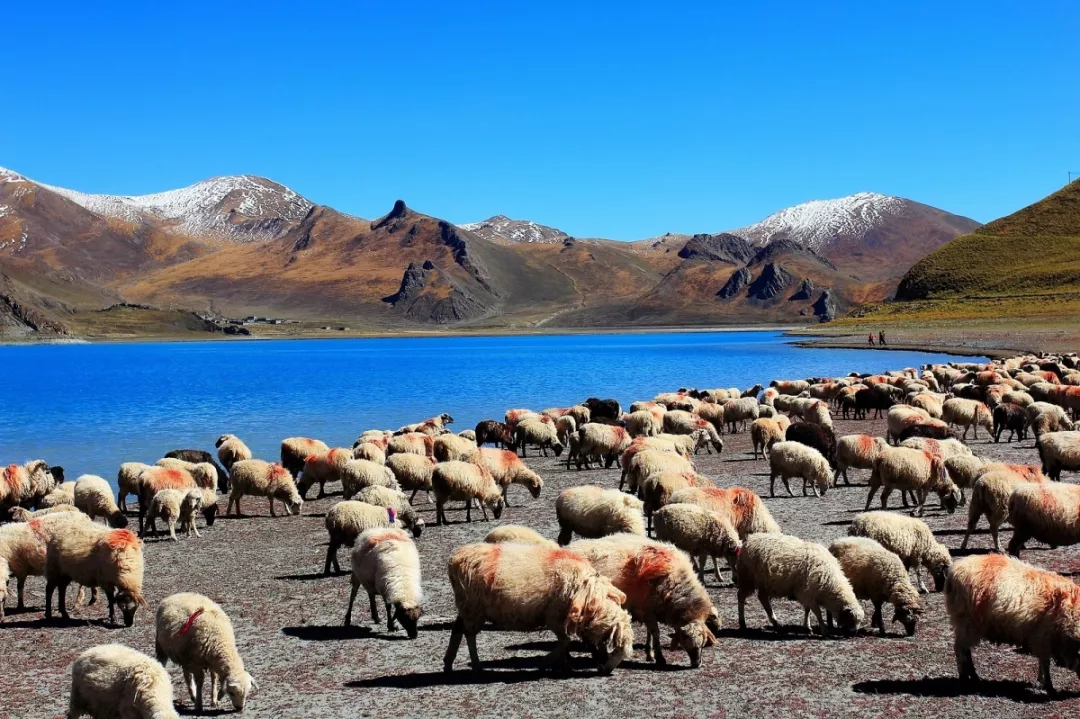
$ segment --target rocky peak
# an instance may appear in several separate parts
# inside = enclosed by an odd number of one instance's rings
[[[794,282],[794,277],[778,264],[770,262],[764,265],[760,274],[749,286],[748,296],[753,299],[768,300],[775,298]]]

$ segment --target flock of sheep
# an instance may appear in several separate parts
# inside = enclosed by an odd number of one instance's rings
[[[554,504],[560,532],[555,542],[522,525],[499,525],[480,543],[461,546],[450,557],[448,571],[457,611],[443,665],[451,671],[463,637],[474,669],[481,668],[475,637],[485,626],[518,631],[550,629],[559,640],[549,662],[563,664],[572,638],[585,642],[606,674],[634,653],[632,621],[647,626],[646,659],[663,665],[660,624],[697,667],[704,649],[715,644],[722,621],[702,583],[710,564],[719,580],[722,561],[737,589],[739,626],[745,629],[745,601],[755,593],[770,622],[778,626],[771,600],[792,599],[802,605],[807,632],[813,615],[821,633],[853,633],[866,622],[862,601],[874,607],[869,625],[884,634],[886,604],[909,636],[916,632],[926,571],[945,595],[960,677],[976,678],[970,650],[982,640],[1018,645],[1038,658],[1040,685],[1051,692],[1050,661],[1080,673],[1080,585],[1019,561],[1025,542],[1035,540],[1057,547],[1080,543],[1080,486],[1058,482],[1062,470],[1080,471],[1080,432],[1071,429],[1080,409],[1080,363],[1073,355],[929,366],[877,375],[773,381],[769,388],[668,391],[623,410],[617,401],[591,398],[579,405],[536,412],[519,408],[455,435],[446,428],[454,419],[446,413],[396,431],[366,430],[351,448],[332,448],[313,438],[290,437],[281,442],[280,462],[259,461],[234,434],[218,439],[216,457],[199,450],[176,450],[153,465],[125,462],[118,471],[116,499],[107,480],[89,475],[65,483],[62,469],[37,460],[3,469],[0,478],[0,540],[0,617],[14,576],[20,609],[27,576],[45,576],[47,620],[55,607],[66,620],[70,583],[106,596],[110,623],[118,607],[127,627],[143,605],[143,536],[157,534],[157,523],[199,537],[197,523],[214,524],[220,493],[228,493],[226,513],[240,515],[243,497],[262,497],[298,515],[312,486],[339,482],[344,496],[325,513],[329,541],[323,572],[339,569],[338,550],[350,546],[351,592],[344,624],[350,624],[357,593],[366,590],[372,622],[380,622],[377,598],[383,599],[387,629],[416,637],[424,599],[417,543],[425,524],[412,506],[419,492],[435,503],[436,524],[445,523],[448,502],[464,502],[465,515],[502,516],[512,483],[539,497],[544,480],[521,459],[529,451],[566,457],[566,467],[620,466],[619,487],[577,486],[562,491]],[[238,711],[255,685],[239,654],[226,611],[205,596],[182,592],[165,598],[156,609],[156,660],[122,645],[102,645],[82,653],[73,666],[69,717],[106,717],[129,705],[138,717],[176,717],[166,662],[180,665],[194,707],[200,711],[207,673],[213,706],[227,697]],[[865,512],[854,519],[847,536],[826,546],[783,534],[761,497],[745,487],[720,487],[694,469],[695,454],[724,451],[723,433],[749,429],[755,453],[769,462],[772,486],[801,478],[803,495],[822,496],[854,468],[872,471]],[[932,494],[948,513],[967,504],[969,534],[985,516],[996,548],[1001,524],[1014,527],[1008,551],[954,561],[921,518]],[[963,440],[981,428],[998,440],[1035,434],[1042,466],[1007,465],[978,458]],[[887,437],[834,435],[832,414],[863,416],[886,413]],[[895,489],[911,514],[869,510],[879,488],[882,511]],[[127,497],[138,498],[138,534],[128,529]]]

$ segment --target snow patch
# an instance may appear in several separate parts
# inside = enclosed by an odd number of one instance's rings
[[[476,233],[488,239],[498,238],[512,243],[560,243],[569,237],[560,230],[529,221],[514,220],[501,214],[483,221],[458,225],[461,229]]]

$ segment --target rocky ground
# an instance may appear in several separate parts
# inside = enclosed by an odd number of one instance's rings
[[[906,639],[896,624],[886,639],[865,633],[851,640],[808,637],[798,628],[803,614],[792,601],[774,602],[784,631],[767,630],[765,615],[753,598],[746,609],[750,631],[738,632],[734,589],[710,576],[707,586],[728,627],[697,671],[689,669],[685,654],[672,650],[667,671],[643,662],[644,628],[638,627],[638,654],[608,677],[597,676],[587,655],[579,652],[575,669],[568,677],[541,672],[538,659],[552,646],[552,635],[484,632],[478,646],[487,671],[470,672],[462,649],[455,672],[443,673],[442,661],[455,611],[444,565],[455,546],[481,539],[496,522],[464,523],[464,511],[451,511],[451,526],[435,528],[433,505],[419,505],[430,525],[419,541],[426,597],[418,640],[366,624],[366,601],[358,600],[359,627],[342,628],[349,588],[347,576],[321,577],[326,541],[323,516],[336,497],[306,503],[302,516],[270,518],[265,500],[247,500],[244,519],[221,519],[198,540],[147,541],[145,594],[151,606],[177,590],[202,592],[221,604],[232,615],[242,655],[259,684],[244,713],[248,717],[544,717],[599,714],[669,717],[781,716],[890,716],[1007,717],[1080,715],[1080,680],[1057,668],[1053,676],[1062,696],[1052,699],[1034,688],[1036,661],[1009,648],[982,646],[974,655],[984,682],[975,686],[956,681],[949,628],[940,593],[931,595],[916,637]],[[105,626],[101,607],[80,607],[69,624],[42,620],[43,580],[28,581],[30,610],[9,614],[0,628],[0,715],[7,717],[57,717],[66,712],[70,664],[82,650],[100,643],[119,642],[153,654],[153,609],[141,611],[132,629]],[[767,464],[750,458],[748,434],[727,435],[724,454],[697,456],[699,468],[722,485],[744,485],[760,493],[785,532],[824,542],[842,535],[865,501],[867,472],[856,472],[860,486],[832,490],[823,498],[768,498]],[[534,501],[519,487],[511,488],[512,505],[500,521],[527,524],[554,538],[557,532],[553,503],[560,489],[582,483],[617,486],[618,470],[568,471],[553,458],[529,458],[547,482],[540,498]],[[1080,553],[1074,547],[1051,550],[1037,546],[1026,552],[1024,559],[1070,576],[1080,576]],[[977,454],[1017,462],[1037,462],[1032,442],[993,445],[982,438],[970,443]],[[926,518],[941,540],[954,549],[960,545],[965,511],[949,516],[935,509]],[[839,433],[884,431],[883,422],[839,422]],[[172,668],[181,714],[192,712],[177,669]],[[979,533],[970,552],[988,552],[989,534]]]

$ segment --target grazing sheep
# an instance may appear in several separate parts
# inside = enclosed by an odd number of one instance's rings
[[[622,427],[593,423],[588,423],[577,430],[580,443],[578,459],[578,469],[583,462],[586,468],[590,468],[589,457],[603,457],[606,467],[610,467],[614,463],[618,465],[620,455],[630,446],[631,437],[628,431]]]
[[[436,462],[434,458],[421,455],[403,453],[393,455],[387,458],[386,467],[391,470],[395,479],[404,491],[412,490],[410,502],[414,500],[418,491],[425,491],[429,503],[431,503],[432,475]]]
[[[464,439],[466,439],[476,444],[476,435],[474,430],[466,429],[458,433],[458,436]]]
[[[660,422],[657,422],[657,416],[647,409],[643,409],[625,415],[624,420],[626,429],[632,437],[649,437],[659,435],[663,428],[662,414]]]
[[[907,570],[898,556],[885,548],[875,540],[863,537],[848,537],[834,540],[829,547],[830,553],[837,558],[858,599],[870,601],[875,609],[871,619],[871,627],[877,627],[882,637],[886,634],[882,605],[887,601],[895,607],[893,621],[903,624],[908,637],[915,634],[918,616],[922,611],[918,592],[912,584]]]
[[[1080,588],[1069,579],[998,554],[966,557],[953,566],[945,588],[945,605],[954,633],[954,649],[960,678],[978,681],[970,651],[983,639],[1016,646],[1020,652],[1033,654],[1039,661],[1039,684],[1049,693],[1053,692],[1050,667],[1052,661],[1073,671],[1078,669],[1077,647],[1080,643]]]
[[[47,538],[45,562],[46,590],[45,618],[52,619],[52,599],[54,590],[59,589],[57,606],[63,619],[69,619],[66,603],[66,590],[72,580],[86,587],[102,587],[108,601],[109,623],[115,622],[115,607],[120,606],[125,626],[132,626],[138,606],[147,604],[142,596],[143,566],[142,543],[135,534],[125,529],[108,529],[94,523],[76,521],[63,523],[63,531],[54,532]]]
[[[754,398],[729,399],[723,406],[723,419],[729,430],[733,434],[746,427],[747,423],[759,418],[758,401]]]
[[[782,415],[776,419],[768,418],[758,418],[751,425],[750,431],[753,447],[754,457],[756,461],[759,451],[764,459],[768,459],[768,452],[775,443],[784,441],[784,437],[787,427],[782,427],[778,419],[782,418],[790,425],[789,421]]]
[[[995,551],[1001,551],[998,535],[998,530],[1008,517],[1009,500],[1014,490],[1023,483],[1042,483],[1046,479],[1038,471],[1032,472],[1019,471],[999,463],[984,464],[972,486],[972,495],[968,510],[968,521],[965,535],[960,548],[965,551],[971,534],[976,527],[980,518],[985,515],[989,525]]]
[[[411,506],[409,501],[402,492],[382,486],[368,486],[355,495],[355,500],[364,503],[394,509],[397,519],[403,526],[411,531],[414,537],[419,537],[425,526],[424,520]]]
[[[817,450],[827,461],[831,470],[835,465],[836,446],[837,438],[831,426],[818,425],[805,422],[802,422],[789,426],[785,432],[785,440],[791,442],[797,442]]]
[[[1020,441],[1025,440],[1028,424],[1028,417],[1024,408],[1019,405],[1007,402],[1003,402],[992,409],[993,428],[992,433],[995,443],[1000,442],[1000,438],[1006,429],[1010,433],[1007,441],[1011,443],[1014,436]]]
[[[75,482],[64,482],[56,486],[36,503],[36,508],[43,509],[74,504],[74,492]]]
[[[972,488],[984,464],[984,460],[973,455],[957,455],[945,460],[946,471],[953,482],[960,490],[959,504],[963,506],[966,502],[966,489]]]
[[[475,428],[476,442],[479,447],[490,442],[498,448],[509,448],[513,443],[511,428],[505,423],[492,420],[485,420],[478,423]]]
[[[73,663],[69,706],[67,719],[76,719],[88,715],[94,719],[180,719],[175,710],[171,679],[161,664],[148,656],[122,645],[108,644],[93,647],[81,653]]]
[[[358,492],[367,487],[376,486],[388,487],[395,490],[400,490],[400,486],[396,480],[396,476],[391,468],[368,460],[356,459],[349,459],[344,464],[340,472],[344,500],[352,499]]]
[[[209,464],[217,475],[216,491],[224,494],[229,491],[229,481],[228,474],[224,468],[220,466],[214,456],[205,450],[189,449],[178,449],[170,451],[163,456],[168,459],[174,458],[197,465],[202,464]]]
[[[569,440],[572,435],[576,434],[577,430],[577,426],[576,422],[572,416],[566,415],[556,419],[556,433],[559,441],[565,445],[569,444]]]
[[[175,531],[177,523],[186,528],[188,538],[193,533],[200,536],[195,525],[195,515],[202,508],[203,498],[202,489],[195,488],[184,491],[175,489],[166,489],[159,492],[154,496],[147,516],[150,531],[153,536],[157,536],[156,519],[160,518],[168,524],[171,539],[178,541]]]
[[[899,443],[898,437],[911,427],[928,423],[932,420],[926,412],[918,408],[906,405],[894,405],[889,408],[887,414],[887,437],[897,444]]]
[[[724,408],[724,404],[713,402],[702,402],[692,411],[696,416],[709,422],[717,432],[722,433],[725,427]],[[664,416],[660,415],[661,420],[660,425],[662,426]]]
[[[330,451],[330,447],[320,440],[304,437],[290,437],[282,440],[280,451],[281,464],[294,476],[298,476],[303,470],[308,457],[324,454]]]
[[[1040,437],[1037,446],[1044,474],[1054,480],[1060,481],[1062,470],[1080,471],[1080,431],[1063,431],[1046,434]]]
[[[307,457],[303,465],[303,469],[296,483],[301,499],[306,499],[307,492],[311,486],[317,482],[319,486],[318,498],[325,497],[325,485],[329,482],[342,482],[344,490],[346,468],[354,457],[354,450],[346,448],[331,448],[325,452],[311,455]],[[383,464],[369,461],[370,464]]]
[[[506,543],[514,543],[531,544],[554,548],[559,546],[554,542],[544,537],[531,528],[520,525],[503,525],[490,531],[484,538],[484,542],[493,544]]]
[[[641,497],[644,503],[644,511],[647,518],[647,528],[651,531],[653,514],[666,504],[674,492],[689,487],[714,487],[715,485],[708,477],[692,472],[672,472],[666,471],[649,475],[642,484]]]
[[[804,421],[811,424],[831,429],[833,424],[829,407],[827,403],[819,400],[811,403],[802,410],[801,416]]]
[[[209,463],[193,463],[175,458],[163,458],[156,461],[155,466],[183,470],[189,473],[197,486],[202,488],[213,489],[218,485],[215,466]]]
[[[634,620],[643,622],[646,626],[646,661],[655,660],[660,667],[667,664],[662,652],[659,624],[663,623],[673,628],[672,645],[679,646],[688,653],[691,668],[700,666],[701,650],[715,644],[714,630],[720,631],[719,616],[687,557],[674,546],[630,534],[618,534],[600,539],[580,540],[572,544],[570,549],[586,557],[601,575],[607,577],[627,598],[624,607]]]
[[[423,597],[419,556],[415,545],[407,535],[395,528],[375,528],[366,530],[357,539],[351,555],[352,574],[350,599],[344,621],[345,626],[351,626],[352,610],[358,590],[362,585],[368,593],[372,620],[375,624],[379,622],[376,596],[383,597],[387,618],[387,632],[395,631],[397,622],[401,623],[410,639],[417,639],[418,625]]]
[[[474,499],[480,500],[480,507],[486,522],[488,518],[486,508],[490,506],[495,519],[500,519],[505,504],[502,489],[485,466],[459,461],[453,461],[438,464],[433,470],[432,482],[436,503],[436,524],[449,524],[445,512],[446,501],[464,501],[466,505],[466,522],[471,522],[471,511]]]
[[[984,403],[974,400],[955,397],[945,401],[942,406],[942,420],[948,424],[964,428],[962,439],[966,439],[968,430],[974,427],[974,438],[978,438],[978,427],[983,427],[989,433],[993,432],[992,416],[990,410]]]
[[[138,483],[139,475],[152,466],[139,462],[128,462],[121,464],[117,477],[117,504],[122,511],[127,511],[127,496],[133,494],[138,496]]]
[[[750,490],[742,487],[728,488],[686,488],[673,493],[668,501],[668,505],[681,504],[693,504],[717,513],[727,519],[737,531],[740,538],[744,541],[752,533],[780,533],[780,529],[760,497]]]
[[[386,457],[385,450],[377,444],[370,442],[364,442],[355,446],[352,450],[352,459],[362,459],[374,462],[381,465],[385,465],[386,461]]]
[[[185,592],[168,596],[159,604],[156,614],[156,634],[155,643],[156,657],[164,668],[169,660],[182,668],[185,682],[197,713],[203,710],[202,695],[205,675],[209,672],[211,706],[216,708],[220,700],[228,696],[235,710],[243,711],[248,696],[257,685],[245,667],[237,648],[232,624],[228,616],[219,605],[201,594]]]
[[[139,532],[141,537],[144,532],[146,515],[151,505],[153,497],[163,489],[173,489],[186,490],[199,487],[192,475],[185,470],[154,466],[144,471],[139,476],[137,482],[137,494],[139,501]],[[204,501],[202,510],[207,526],[213,525],[218,511],[215,496],[213,502]],[[235,486],[231,486],[230,491],[235,490]]]
[[[1036,402],[1026,408],[1029,419],[1029,423],[1037,442],[1042,434],[1055,432],[1074,430],[1073,424],[1069,419],[1064,409],[1056,405],[1045,402]]]
[[[1032,539],[1049,545],[1053,548],[1080,543],[1080,486],[1056,482],[1021,483],[1014,489],[1009,500],[1009,521],[1015,530],[1008,546],[1009,553],[1018,558],[1026,541]]]
[[[717,513],[693,504],[670,504],[659,509],[653,517],[656,539],[671,543],[688,554],[696,562],[699,575],[703,580],[709,558],[711,558],[716,579],[720,582],[720,572],[717,561],[720,556],[725,559],[730,569],[734,572],[735,562],[742,543],[736,530],[727,518]]]
[[[563,452],[563,446],[559,441],[555,427],[551,424],[536,420],[528,419],[517,424],[514,430],[514,439],[516,446],[521,450],[522,458],[526,456],[528,447],[533,446],[543,453],[544,457],[548,456],[548,448],[552,449],[557,458]]]
[[[0,620],[3,620],[3,613],[7,598],[7,588],[9,577],[15,576],[17,584],[17,609],[24,609],[24,587],[27,576],[44,576],[47,539],[53,532],[62,531],[71,523],[91,523],[83,513],[77,512],[56,513],[52,516],[36,518],[30,522],[0,526]]]
[[[23,505],[40,508],[40,501],[55,488],[55,481],[49,470],[48,464],[43,460],[33,460],[21,466],[12,464],[0,470],[0,508]]]
[[[73,512],[82,514],[77,508],[72,505],[59,505],[32,511],[21,507],[17,507],[11,510],[10,518],[12,522],[25,523],[37,518],[54,514]]]
[[[875,464],[870,478],[868,495],[864,511],[868,511],[878,488],[882,488],[881,507],[886,510],[888,497],[894,488],[901,490],[901,497],[904,508],[908,507],[906,492],[911,491],[915,496],[918,517],[923,515],[928,492],[933,491],[938,494],[943,508],[950,513],[954,512],[959,500],[959,490],[948,477],[943,460],[926,451],[906,447],[886,448]]]
[[[215,446],[217,449],[218,458],[221,463],[231,474],[233,465],[238,462],[252,459],[253,456],[251,450],[236,435],[230,434],[224,434],[216,441]]]
[[[586,538],[598,538],[617,533],[624,532],[644,536],[646,532],[644,518],[642,514],[643,504],[641,500],[614,489],[608,490],[593,486],[586,485],[564,489],[556,499],[556,513],[560,528],[558,543],[564,546],[570,542],[574,533]]]
[[[625,458],[624,475],[629,484],[628,489],[631,494],[636,494],[643,485],[645,480],[648,476],[664,472],[687,473],[694,473],[693,463],[683,455],[659,449],[642,449],[634,452],[629,458]],[[620,491],[624,485],[620,482]]]
[[[867,469],[872,469],[874,465],[888,447],[887,441],[883,438],[860,434],[861,435],[846,435],[837,439],[835,466],[834,485],[838,483],[839,476],[843,475],[845,485],[850,486],[847,472],[848,468]]]
[[[103,478],[92,475],[83,475],[76,480],[74,494],[74,506],[93,520],[103,518],[112,528],[125,528],[129,521],[113,499],[111,486]]]
[[[542,415],[530,409],[519,408],[515,409],[510,409],[505,412],[504,417],[505,423],[512,434],[519,423],[528,419],[542,419]]]
[[[444,462],[456,460],[463,461],[471,461],[479,448],[475,442],[453,434],[449,434],[436,437],[433,442],[433,455],[437,461]]]
[[[923,410],[930,417],[936,419],[940,419],[942,414],[942,405],[945,400],[945,395],[939,395],[931,393],[923,392],[912,396],[908,403],[913,407]]]
[[[770,496],[775,498],[775,480],[777,476],[781,478],[789,496],[794,496],[787,481],[791,477],[799,477],[803,479],[803,496],[807,496],[807,487],[811,485],[815,498],[823,495],[831,484],[832,472],[827,461],[817,449],[798,442],[784,441],[774,445],[769,455],[770,471]]]
[[[539,497],[543,486],[543,479],[528,467],[513,451],[487,448],[482,448],[474,458],[474,462],[483,465],[491,474],[496,483],[501,487],[505,506],[509,507],[508,488],[511,484],[518,484],[526,487],[534,499]]]
[[[559,644],[547,659],[553,663],[565,660],[572,637],[580,637],[597,649],[603,659],[600,672],[609,673],[633,653],[633,633],[630,615],[621,607],[627,597],[596,571],[586,558],[567,549],[523,544],[479,544],[461,546],[451,556],[448,566],[457,612],[444,662],[444,671],[451,671],[463,636],[467,641],[473,670],[481,669],[475,638],[488,621],[496,628],[514,631],[535,631],[546,627],[556,635]]]
[[[805,608],[803,624],[808,633],[812,633],[809,617],[812,611],[816,616],[822,635],[831,634],[822,614],[822,608],[836,621],[843,632],[854,633],[864,619],[863,610],[840,564],[824,546],[784,534],[755,534],[745,539],[736,563],[736,579],[740,629],[746,630],[745,605],[747,597],[755,590],[768,618],[774,627],[780,626],[774,615],[771,603],[773,597],[792,598]]]
[[[880,511],[857,514],[848,531],[848,536],[872,538],[890,551],[898,555],[907,570],[915,570],[918,588],[923,594],[928,592],[918,568],[924,566],[934,579],[935,591],[941,591],[951,562],[951,556],[947,547],[937,542],[931,530],[922,520],[898,514]]]
[[[408,453],[426,456],[433,456],[433,450],[434,440],[432,436],[417,432],[413,432],[392,436],[386,448],[387,457],[401,453]]]
[[[274,504],[275,499],[283,503],[287,514],[300,514],[303,505],[303,501],[294,483],[292,475],[280,464],[271,464],[262,460],[244,460],[235,463],[230,470],[232,483],[231,492],[227,508],[227,515],[235,504],[237,517],[243,516],[241,511],[240,500],[244,495],[268,497],[271,516],[277,517]]]
[[[353,547],[357,539],[365,530],[376,528],[392,528],[403,529],[404,525],[394,509],[352,500],[346,500],[333,504],[326,513],[324,524],[329,536],[328,546],[324,568],[324,575],[330,575],[331,565],[337,573],[341,571],[337,556],[338,549],[342,546]]]
[[[972,450],[958,439],[953,438],[940,440],[926,437],[912,437],[902,441],[899,446],[920,450],[944,461],[957,456],[972,456]]]

